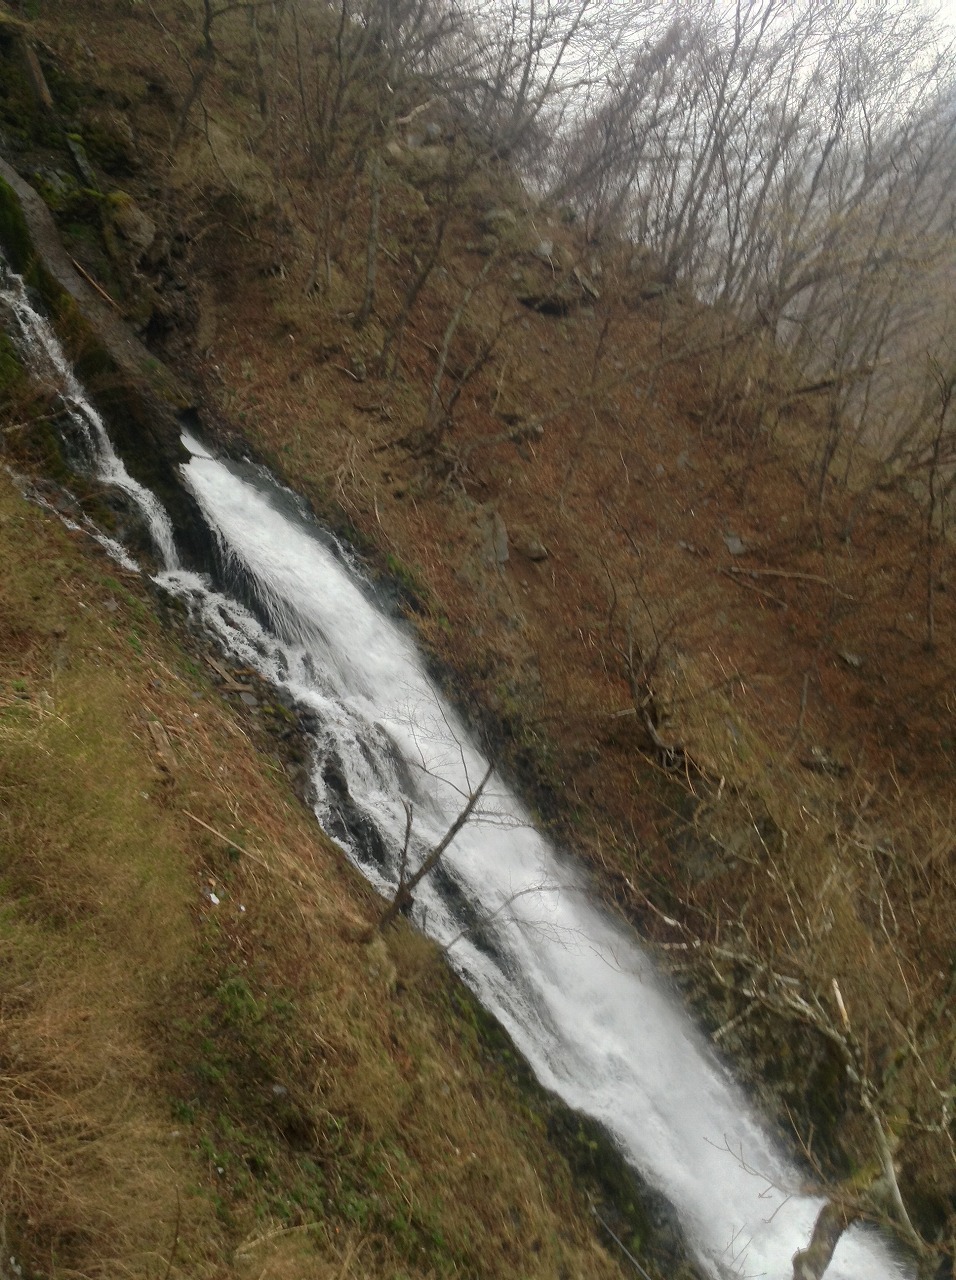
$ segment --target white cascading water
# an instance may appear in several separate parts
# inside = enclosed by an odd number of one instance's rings
[[[493,775],[474,816],[415,895],[418,924],[448,949],[449,960],[504,1026],[543,1084],[606,1126],[630,1162],[675,1205],[690,1246],[708,1275],[790,1280],[792,1254],[808,1241],[822,1200],[801,1190],[803,1175],[779,1149],[632,934],[590,901],[579,872],[537,832],[502,780]],[[369,588],[329,542],[295,497],[259,468],[219,461],[188,435],[183,438],[192,456],[183,473],[226,559],[255,602],[256,616],[201,576],[177,567],[168,517],[154,497],[130,480],[47,328],[31,307],[16,277],[0,275],[0,297],[16,322],[16,338],[44,376],[56,369],[67,406],[92,425],[98,476],[118,484],[139,501],[167,565],[155,580],[189,602],[226,651],[255,669],[313,713],[316,814],[381,890],[393,889],[406,828],[405,801],[412,806],[411,868],[446,832],[487,769],[462,722],[436,691],[405,628],[379,611]],[[840,1240],[827,1280],[900,1280],[910,1272],[875,1231],[855,1227]],[[379,833],[373,852],[348,838],[338,817],[344,782],[352,815]]]
[[[30,368],[37,380],[54,389],[88,460],[88,464],[98,480],[119,489],[133,499],[143,514],[164,563],[173,566],[178,563],[171,521],[163,506],[153,493],[131,477],[121,459],[116,455],[101,417],[89,402],[47,321],[31,305],[22,279],[11,271],[0,253],[0,307],[6,310],[14,324],[13,335],[19,346],[29,353]]]

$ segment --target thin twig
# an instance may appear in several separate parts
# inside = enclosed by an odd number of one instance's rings
[[[600,1224],[607,1232],[642,1277],[646,1280],[652,1280],[652,1278],[609,1225],[601,1216],[596,1208],[592,1204],[591,1212]]]
[[[117,310],[121,310],[119,305],[72,256],[70,260],[72,264],[80,274],[94,289],[103,299]]]
[[[759,587],[739,576],[741,571],[736,571],[731,568],[721,568],[717,570],[722,574],[729,577],[735,584],[748,590],[784,609],[788,608],[788,602],[780,597]]]
[[[811,674],[809,669],[804,672],[798,717],[793,737],[788,747],[788,752],[794,749],[802,736],[806,714],[810,679]]]
[[[824,586],[845,599],[854,599],[850,595],[839,588],[829,579],[821,575],[808,573],[800,571],[790,571],[775,569],[759,569],[734,566],[729,566],[720,571],[736,576],[755,578],[766,577],[806,582]]]
[[[237,852],[242,855],[247,855],[249,851],[211,825],[187,810],[183,809],[183,813],[189,818],[208,831],[216,836],[226,844]]]
[[[176,1194],[177,1205],[172,1246],[169,1255],[166,1270],[164,1276],[164,1280],[170,1280],[173,1265],[179,1242],[182,1213],[182,1207],[181,1200],[178,1188],[177,1187]]]

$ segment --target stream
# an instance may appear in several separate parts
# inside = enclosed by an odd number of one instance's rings
[[[592,901],[574,862],[535,830],[525,810],[501,778],[493,774],[471,819],[415,894],[415,923],[447,949],[448,960],[508,1033],[543,1085],[605,1127],[633,1167],[674,1205],[691,1251],[707,1276],[790,1279],[792,1253],[807,1243],[822,1199],[802,1192],[808,1176],[775,1143],[753,1106],[698,1032],[678,996],[641,948],[635,935]],[[22,284],[0,257],[0,310],[10,335],[38,380],[58,387],[70,452],[80,467],[125,493],[148,527],[161,570],[151,574],[158,585],[184,601],[231,659],[253,668],[310,714],[315,811],[318,821],[383,895],[393,893],[411,805],[408,863],[412,871],[448,830],[488,768],[467,728],[431,682],[408,628],[382,610],[373,588],[343,548],[313,520],[304,503],[259,466],[223,460],[188,432],[182,479],[208,525],[213,553],[207,566],[182,564],[171,519],[155,495],[131,478],[48,326]],[[911,1273],[876,1230],[856,1227],[844,1234],[826,1280],[895,1280]],[[92,532],[127,567],[139,567],[130,551],[97,530]]]

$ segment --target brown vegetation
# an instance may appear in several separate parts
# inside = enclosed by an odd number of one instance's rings
[[[114,567],[26,503],[5,479],[0,494],[4,573],[0,589],[0,1195],[4,1277],[11,1255],[27,1275],[370,1276],[620,1274],[598,1244],[582,1199],[543,1134],[544,1120],[483,1049],[480,1025],[430,944],[401,928],[370,946],[364,940],[381,907],[291,797],[282,765],[252,746],[263,735],[222,703],[203,671],[160,628],[136,578],[117,580]]]
[[[690,214],[705,224],[711,188],[686,190],[680,219],[645,225],[641,253],[624,241],[625,201],[569,221],[556,206],[532,201],[497,147],[466,129],[467,66],[450,68],[461,92],[432,103],[450,69],[429,44],[392,83],[382,71],[392,31],[364,32],[342,60],[350,10],[307,12],[295,3],[224,7],[200,81],[187,53],[202,33],[200,6],[151,3],[117,17],[114,5],[82,0],[65,20],[37,27],[73,88],[81,131],[104,130],[127,157],[109,180],[131,192],[162,230],[131,285],[128,258],[76,238],[76,255],[193,376],[226,441],[239,434],[403,581],[424,639],[457,677],[456,693],[491,718],[509,764],[565,838],[591,862],[606,894],[675,960],[717,1041],[757,1078],[845,1208],[893,1222],[933,1267],[952,1251],[956,1180],[951,1117],[953,1063],[953,626],[946,505],[952,485],[945,340],[917,369],[899,321],[915,315],[906,272],[917,252],[909,243],[886,266],[884,234],[915,201],[935,237],[940,169],[921,171],[908,187],[878,145],[859,171],[846,155],[848,204],[825,230],[823,257],[778,280],[769,322],[749,241],[722,282],[706,275],[720,253],[686,230]],[[765,65],[742,29],[733,92],[742,109]],[[819,347],[788,339],[797,286]],[[922,379],[892,397],[883,378],[890,355]],[[702,182],[726,167],[719,129],[699,171]],[[914,106],[905,136],[948,141]],[[906,1211],[876,1187],[888,1156]],[[511,145],[533,140],[550,103],[538,104]],[[883,405],[883,437],[859,415],[867,396]],[[855,217],[875,171],[880,201]],[[408,138],[419,122],[436,124],[436,141]],[[580,176],[593,132],[575,140]],[[924,285],[946,257],[920,260]],[[786,75],[799,85],[801,45]],[[796,184],[800,157],[779,173]],[[690,66],[710,48],[700,34]]]

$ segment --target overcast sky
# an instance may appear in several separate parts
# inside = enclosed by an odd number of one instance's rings
[[[956,0],[940,0],[939,9],[941,18],[948,23],[956,35]]]

